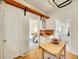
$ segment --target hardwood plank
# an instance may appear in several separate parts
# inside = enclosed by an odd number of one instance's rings
[[[15,58],[18,59],[42,59],[42,51],[38,48],[35,49],[30,52],[29,53],[29,54],[23,57]],[[66,59],[78,59],[78,56],[74,54],[73,54],[70,52],[66,51],[67,55],[66,53]],[[45,57],[47,57],[46,55]]]

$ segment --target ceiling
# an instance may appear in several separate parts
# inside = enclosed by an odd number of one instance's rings
[[[54,5],[53,7],[52,5],[48,3],[48,0],[23,0],[31,4],[35,7],[41,10],[46,13],[47,13],[53,10],[54,9]]]
[[[50,13],[52,11],[56,10],[57,7],[56,6],[52,1],[53,0],[23,0],[28,3],[29,3],[35,7],[46,13]],[[56,3],[59,4],[67,0],[55,0]]]

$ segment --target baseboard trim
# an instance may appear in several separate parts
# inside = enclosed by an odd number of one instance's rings
[[[29,52],[25,52],[22,56],[23,57],[29,54]]]
[[[21,56],[19,56],[12,59],[19,59],[20,57],[20,59],[24,57]]]
[[[71,53],[77,56],[78,56],[78,54],[72,51],[71,52]]]

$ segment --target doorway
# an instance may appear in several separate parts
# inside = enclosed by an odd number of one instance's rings
[[[30,36],[29,43],[29,47],[30,51],[38,47],[39,45],[39,23],[40,17],[34,14],[31,14],[30,12],[29,21],[29,22],[30,27],[29,25],[30,29],[29,38]]]
[[[66,47],[68,51],[71,51],[71,37],[70,24],[71,23],[67,22],[56,20],[55,29],[55,37],[59,38],[58,39],[66,41],[67,43]]]
[[[67,41],[67,43],[66,47],[68,51],[71,51],[71,35],[70,24],[68,23],[62,23],[61,26],[62,27],[61,32],[61,37],[62,39]]]

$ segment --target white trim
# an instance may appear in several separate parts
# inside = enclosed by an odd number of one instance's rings
[[[78,57],[78,53],[71,51],[71,53],[77,55]]]
[[[29,54],[29,48],[27,51],[23,52],[21,56],[23,57],[24,56]]]

